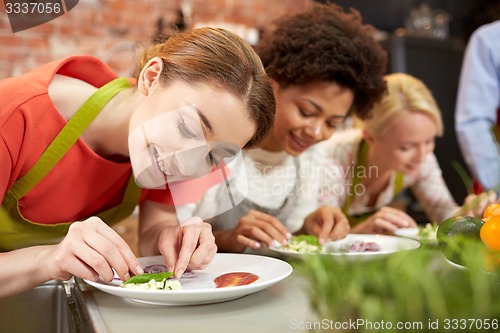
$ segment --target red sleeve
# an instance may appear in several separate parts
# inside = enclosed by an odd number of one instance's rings
[[[163,203],[169,205],[174,205],[170,190],[167,188],[168,189],[156,190],[147,190],[147,192],[145,196],[145,200],[146,199],[160,203]]]

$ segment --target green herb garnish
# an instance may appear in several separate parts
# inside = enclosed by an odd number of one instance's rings
[[[307,235],[303,234],[301,235],[293,236],[290,241],[293,242],[299,242],[304,241],[308,244],[311,245],[320,246],[317,236],[313,235]]]
[[[147,274],[147,273],[134,276],[124,282],[124,284],[133,283],[146,283],[150,281],[150,280],[154,280],[157,282],[161,282],[169,278],[173,275],[173,272],[159,272],[161,273]]]

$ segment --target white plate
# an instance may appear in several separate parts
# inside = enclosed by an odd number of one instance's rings
[[[368,260],[385,257],[393,253],[406,250],[412,250],[420,247],[420,242],[414,239],[399,237],[382,235],[356,234],[350,234],[341,240],[325,243],[326,253],[321,253],[321,255],[330,256],[337,258],[344,258],[348,260]],[[355,241],[374,242],[378,244],[382,248],[378,251],[368,252],[339,252],[339,249],[347,244],[353,244]],[[314,254],[300,253],[292,251],[289,251],[278,248],[271,247],[271,250],[295,258],[303,258]]]
[[[413,228],[401,228],[397,229],[392,233],[397,236],[410,238],[418,240],[423,242],[430,243],[436,243],[437,245],[437,240],[436,236],[432,237],[423,237],[419,235],[421,228],[417,227]]]
[[[141,302],[162,305],[192,305],[222,302],[242,297],[246,295],[260,291],[282,280],[291,274],[293,270],[290,264],[278,259],[265,256],[242,254],[227,254],[217,253],[212,262],[203,270],[194,270],[190,276],[180,279],[183,290],[140,290],[123,288],[119,286],[121,281],[111,283],[84,281],[92,286],[107,293]],[[214,279],[223,274],[232,272],[249,272],[257,275],[260,279],[248,285],[219,288],[215,287]],[[155,264],[165,264],[162,256],[138,258],[143,267]]]

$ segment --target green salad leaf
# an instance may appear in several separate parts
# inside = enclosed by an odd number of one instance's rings
[[[161,273],[147,274],[147,273],[134,276],[124,282],[124,284],[133,283],[146,283],[150,281],[151,280],[155,280],[156,282],[160,282],[171,277],[173,274],[173,272],[159,272]]]

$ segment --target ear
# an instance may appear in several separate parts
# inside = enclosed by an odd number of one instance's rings
[[[279,88],[279,83],[273,79],[269,78],[269,81],[273,89],[274,94],[276,97],[278,93],[280,86]]]
[[[141,71],[138,80],[138,90],[146,96],[148,95],[155,82],[159,80],[161,72],[162,72],[164,64],[161,58],[155,57],[148,61]]]
[[[363,137],[366,142],[370,144],[372,144],[374,140],[374,139],[373,135],[369,133],[366,129],[363,129]]]

